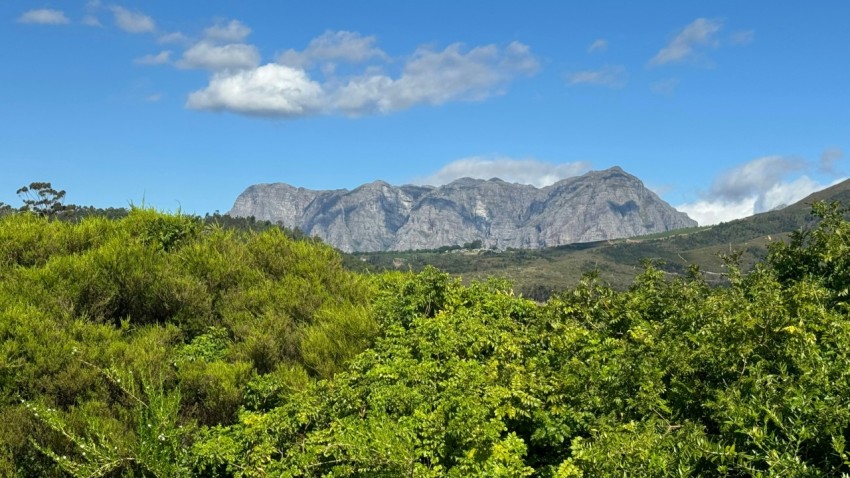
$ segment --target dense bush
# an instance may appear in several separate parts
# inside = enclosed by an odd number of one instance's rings
[[[231,424],[252,393],[251,384],[263,382],[276,390],[307,383],[290,377],[328,377],[369,344],[377,329],[369,308],[372,287],[368,279],[342,270],[338,254],[329,247],[312,241],[295,241],[274,227],[259,233],[230,231],[193,217],[163,214],[136,208],[119,220],[91,217],[76,223],[48,219],[31,214],[10,214],[0,218],[0,414],[10,419],[0,420],[0,475],[88,476],[151,473],[170,477],[188,464],[180,449],[192,442],[198,426]],[[174,441],[153,447],[147,428],[155,428]]]
[[[198,219],[137,209],[118,221],[91,218],[72,225],[16,213],[0,218],[0,474],[30,476],[498,476],[844,476],[850,472],[846,443],[850,435],[850,323],[848,319],[850,226],[837,206],[817,205],[820,225],[774,245],[753,272],[743,275],[732,256],[727,259],[727,286],[711,287],[695,267],[673,280],[649,265],[626,292],[614,290],[589,273],[578,286],[541,304],[514,295],[510,284],[498,279],[466,286],[439,270],[361,276],[344,271],[336,251],[311,241],[295,241],[277,229],[247,234],[204,224]]]

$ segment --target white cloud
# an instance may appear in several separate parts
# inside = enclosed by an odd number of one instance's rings
[[[491,158],[487,157],[471,157],[457,160],[445,166],[434,174],[430,176],[413,180],[417,184],[425,184],[437,186],[449,183],[457,179],[468,177],[479,179],[485,179],[498,178],[508,182],[534,185],[538,187],[544,187],[566,178],[577,176],[588,171],[591,167],[590,163],[581,161],[577,162],[556,164],[532,159],[515,159],[504,157]]]
[[[290,117],[305,115],[342,113],[351,116],[388,113],[405,109],[420,104],[438,105],[449,101],[466,100],[481,100],[504,92],[506,85],[518,76],[534,74],[540,66],[525,44],[514,42],[502,48],[495,45],[487,45],[468,49],[457,42],[438,52],[426,47],[418,48],[406,62],[394,61],[374,45],[374,39],[350,32],[327,32],[312,41],[304,52],[286,52],[278,58],[278,63],[259,66],[260,57],[255,47],[243,44],[217,45],[205,39],[186,51],[178,65],[183,68],[204,68],[219,72],[205,89],[195,92],[187,105],[199,109],[231,110],[235,112],[254,115]],[[346,77],[336,77],[334,64],[330,60],[367,64],[359,66],[360,72]],[[312,69],[308,65],[318,65],[325,74],[322,81],[311,78]],[[395,75],[385,72],[384,65],[401,63],[401,72]],[[270,95],[267,106],[257,109],[254,105],[261,101],[264,93]],[[282,80],[281,88],[268,83],[272,80]],[[303,92],[298,85],[307,85]],[[242,94],[246,95],[243,101],[238,98]],[[227,94],[222,92],[226,84]]]
[[[784,179],[790,174],[814,166],[800,159],[777,156],[770,156],[757,159],[722,173],[716,178],[711,187],[699,200],[676,206],[678,210],[685,212],[701,225],[709,225],[732,220],[790,205],[814,192],[832,185],[818,182],[805,174],[800,175],[793,179]]]
[[[680,80],[677,78],[668,78],[666,79],[659,80],[650,84],[650,90],[654,93],[660,95],[671,95],[675,92],[678,87]]]
[[[715,38],[716,34],[722,29],[723,25],[721,21],[702,18],[698,18],[687,26],[666,46],[659,51],[649,62],[650,65],[661,65],[674,62],[679,62],[692,59],[698,54],[697,49],[701,47],[712,46],[716,46],[717,42]]]
[[[213,41],[228,42],[241,42],[250,34],[252,30],[244,24],[235,19],[226,24],[216,24],[204,30],[204,37],[209,40]]]
[[[502,49],[490,44],[465,51],[460,43],[452,44],[442,51],[434,51],[428,48],[419,48],[405,66],[401,75],[396,79],[380,73],[368,73],[352,79],[336,91],[333,106],[350,115],[360,115],[374,113],[386,113],[406,109],[418,104],[437,105],[456,100],[482,100],[493,95],[500,94],[507,83],[521,75],[531,75],[537,71],[538,63],[526,45],[515,42]]]
[[[119,6],[112,6],[111,9],[113,13],[116,24],[123,30],[129,33],[140,33],[151,32],[155,30],[156,26],[154,21],[151,17],[139,12],[129,10]]]
[[[62,10],[46,9],[33,9],[25,12],[16,19],[20,23],[37,24],[54,25],[67,24],[70,22]]]
[[[182,59],[178,63],[178,67],[186,69],[206,69],[214,71],[256,68],[260,63],[260,55],[256,47],[252,45],[239,43],[223,45],[217,45],[206,41],[202,41],[194,45],[183,53]]]
[[[323,93],[321,85],[311,80],[304,71],[277,64],[268,64],[255,69],[233,72],[218,73],[213,76],[208,87],[190,94],[186,106],[191,109],[222,111],[227,110],[242,114],[258,116],[293,117],[304,116],[317,113],[323,106]]]
[[[782,182],[773,185],[757,198],[755,205],[755,213],[763,212],[787,206],[792,204],[815,192],[830,186],[831,184],[822,184],[805,175],[803,175],[789,182]]]
[[[626,85],[627,79],[626,69],[622,66],[618,65],[607,65],[598,70],[588,70],[569,73],[564,75],[565,79],[571,86],[587,84],[604,86],[612,88],[620,88]]]
[[[133,62],[140,65],[157,65],[166,64],[170,62],[171,50],[164,50],[157,54],[150,54],[134,59]]]
[[[163,97],[163,93],[155,93],[145,97],[145,101],[150,102],[156,102],[160,101]]]
[[[701,226],[712,225],[737,219],[753,215],[755,210],[754,206],[756,198],[752,197],[737,201],[707,200],[702,200],[691,203],[682,204],[675,206],[676,209],[687,214],[690,218],[695,220]]]
[[[714,199],[705,199],[691,203],[676,206],[676,209],[686,213],[701,225],[710,225],[742,218],[790,205],[817,191],[821,190],[833,184],[822,184],[804,175],[792,181],[776,183],[764,191],[734,200],[718,198]]]
[[[596,39],[587,49],[588,53],[603,52],[607,50],[608,44],[607,40],[603,39]]]
[[[372,36],[363,36],[357,32],[343,31],[327,31],[320,36],[313,39],[303,51],[298,51],[290,49],[277,56],[277,61],[282,64],[293,67],[308,68],[319,62],[326,62],[343,61],[349,63],[361,63],[375,58],[385,60],[389,57],[379,48],[375,46],[376,38]]]
[[[217,46],[204,41],[186,51],[178,66],[210,69],[215,71],[241,69],[245,71],[216,74],[207,88],[192,94],[187,106],[197,109],[229,110],[250,115],[290,117],[306,115],[342,113],[353,116],[399,111],[420,104],[437,105],[454,100],[479,100],[502,93],[509,82],[520,75],[530,75],[537,71],[538,63],[526,45],[515,42],[503,48],[491,45],[468,49],[454,43],[441,52],[419,47],[403,66],[400,74],[394,77],[384,72],[380,65],[366,65],[362,73],[345,79],[333,78],[333,71],[326,70],[326,81],[321,83],[313,79],[305,67],[275,63],[258,67],[259,55],[254,47],[242,44],[237,52],[236,45]],[[309,55],[297,57],[290,55],[288,61],[301,64],[322,59],[344,59],[348,61],[389,60],[376,50],[368,38],[342,31],[340,35],[326,33],[312,43]],[[347,38],[360,46],[343,48],[340,40]],[[269,95],[267,103],[260,107],[263,93]]]
[[[88,26],[98,27],[102,27],[103,26],[100,21],[96,16],[92,15],[85,15],[81,21],[82,24]]]

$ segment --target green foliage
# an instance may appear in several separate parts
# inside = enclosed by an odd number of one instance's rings
[[[838,476],[849,471],[845,442],[850,423],[849,321],[831,302],[831,286],[844,276],[828,266],[845,245],[834,233],[848,227],[835,211],[801,243],[776,247],[770,259],[746,276],[730,260],[728,287],[711,288],[695,267],[680,279],[669,281],[661,271],[649,264],[628,291],[617,292],[589,274],[573,289],[540,306],[512,295],[507,283],[479,283],[466,287],[433,268],[416,275],[392,273],[380,277],[375,309],[382,333],[371,348],[356,357],[346,371],[285,396],[275,405],[244,412],[233,426],[207,429],[195,444],[195,471],[226,476],[259,476],[265,473],[288,476]],[[795,257],[821,268],[789,279],[784,272]]]
[[[0,474],[26,476],[198,476],[221,477],[298,476],[506,476],[562,477],[617,476],[837,477],[850,475],[850,323],[847,309],[849,225],[840,206],[817,204],[818,226],[771,245],[766,259],[750,270],[742,266],[740,253],[726,257],[724,286],[717,287],[695,266],[672,278],[658,263],[646,262],[629,287],[620,291],[601,280],[602,271],[585,274],[574,287],[540,303],[515,295],[509,282],[495,279],[467,284],[435,268],[370,276],[345,272],[339,254],[314,240],[297,241],[278,228],[246,233],[193,219],[136,209],[117,222],[96,217],[69,224],[23,213],[0,217]]]
[[[242,408],[270,407],[296,387],[306,387],[312,376],[330,376],[369,344],[377,331],[368,301],[373,289],[370,280],[342,270],[337,252],[315,241],[296,241],[279,229],[243,232],[206,224],[198,218],[135,208],[118,220],[95,216],[74,221],[55,221],[29,213],[0,216],[0,417],[0,464],[0,474],[50,476],[187,476],[191,459],[186,453],[200,427],[232,424]]]

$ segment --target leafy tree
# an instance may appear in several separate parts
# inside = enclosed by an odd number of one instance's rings
[[[52,187],[51,182],[33,182],[28,186],[24,186],[18,189],[16,192],[23,202],[22,211],[31,211],[41,216],[54,217],[66,211],[74,210],[74,206],[62,204],[65,198],[66,192],[63,190],[58,191]]]

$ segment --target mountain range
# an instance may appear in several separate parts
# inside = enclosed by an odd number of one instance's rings
[[[723,283],[726,270],[724,257],[731,254],[737,257],[742,271],[749,271],[766,256],[771,243],[786,240],[791,232],[811,230],[819,220],[810,213],[815,201],[836,202],[850,208],[850,180],[845,180],[783,208],[711,226],[676,230],[670,232],[619,240],[601,241],[530,250],[522,249],[506,251],[473,250],[355,253],[344,255],[347,267],[356,270],[377,271],[395,269],[419,271],[430,265],[468,280],[502,277],[510,279],[518,293],[544,301],[550,294],[575,287],[584,273],[593,272],[603,281],[621,290],[631,285],[635,275],[642,270],[642,262],[648,260],[672,276],[685,275],[691,265],[697,265],[704,276],[710,283]]]
[[[228,215],[236,217],[252,217],[299,229],[308,235],[315,236],[345,252],[365,252],[434,249],[446,246],[473,244],[489,249],[532,249],[658,233],[695,226],[697,223],[662,200],[637,178],[617,167],[562,180],[544,188],[506,182],[496,178],[488,180],[463,178],[439,187],[410,185],[392,186],[381,180],[369,183],[352,190],[310,190],[282,183],[252,185],[239,195]]]

